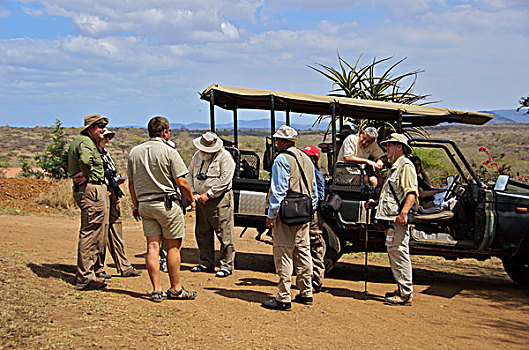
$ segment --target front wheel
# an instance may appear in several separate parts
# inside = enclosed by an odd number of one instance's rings
[[[340,241],[333,228],[327,223],[323,223],[322,228],[322,235],[324,239],[326,245],[326,249],[324,258],[325,270],[326,273],[330,272],[334,267],[338,261],[342,254],[341,249],[341,245]]]
[[[514,256],[506,258],[503,258],[503,265],[506,272],[513,281],[523,286],[529,286],[529,258],[527,254],[520,253]]]

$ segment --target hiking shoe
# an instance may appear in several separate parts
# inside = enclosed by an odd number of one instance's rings
[[[386,297],[385,300],[386,304],[391,305],[402,305],[411,306],[412,300],[412,296],[410,295],[407,297],[401,297],[400,295],[396,295],[391,297]]]
[[[111,279],[112,277],[111,275],[104,271],[98,273],[96,273],[96,277],[107,279]]]
[[[312,305],[313,303],[313,297],[304,297],[300,295],[302,294],[297,294],[294,299],[293,301],[299,303],[307,305]]]
[[[395,291],[390,292],[386,292],[385,294],[385,298],[390,298],[395,296],[399,296],[400,294],[398,287],[397,289],[393,290]]]
[[[291,311],[291,303],[289,302],[283,302],[277,301],[274,297],[274,299],[267,301],[262,302],[261,306],[268,309],[283,311]]]
[[[91,280],[85,283],[76,283],[75,285],[76,289],[81,290],[99,290],[104,288],[108,285],[106,283],[101,281],[95,280]]]
[[[141,275],[142,273],[142,271],[141,270],[137,270],[133,267],[130,268],[126,270],[121,273],[121,277],[136,277]]]
[[[212,273],[215,272],[214,268],[212,267],[208,267],[202,264],[200,264],[196,266],[190,269],[192,270],[189,271],[194,272],[208,272]]]

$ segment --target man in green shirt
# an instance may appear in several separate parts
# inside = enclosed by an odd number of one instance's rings
[[[99,260],[106,243],[105,236],[108,221],[107,204],[107,192],[104,177],[104,170],[101,156],[97,148],[97,144],[102,137],[103,130],[108,123],[108,118],[95,114],[84,117],[84,128],[78,136],[71,143],[65,155],[69,176],[74,180],[73,198],[81,210],[81,225],[79,233],[77,268],[75,287],[81,290],[94,289],[103,289],[107,284],[97,278],[98,273],[101,277],[111,277],[103,271],[103,262]]]

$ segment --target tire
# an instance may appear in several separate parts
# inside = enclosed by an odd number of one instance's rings
[[[323,223],[322,228],[322,235],[324,239],[326,245],[326,249],[324,258],[325,270],[326,273],[330,272],[334,267],[338,261],[342,254],[341,251],[341,245],[340,240],[331,226],[326,223]]]
[[[504,268],[506,272],[513,281],[520,285],[525,286],[529,286],[529,258],[527,254],[523,254],[519,253],[518,255],[511,257],[506,258],[502,259]]]

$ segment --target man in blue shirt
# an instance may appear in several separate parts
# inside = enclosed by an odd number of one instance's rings
[[[273,248],[276,271],[279,276],[278,293],[274,299],[262,303],[263,307],[275,310],[287,311],[291,310],[291,280],[293,272],[293,266],[296,266],[296,284],[300,291],[293,301],[305,304],[312,304],[312,262],[310,252],[309,223],[293,226],[286,225],[278,218],[278,213],[281,203],[289,191],[299,192],[311,196],[314,210],[316,208],[318,196],[313,164],[309,157],[303,152],[295,147],[298,134],[294,129],[286,125],[282,125],[273,136],[279,152],[287,150],[293,154],[281,153],[275,158],[272,168],[268,213],[265,225],[273,231]],[[307,181],[307,187],[302,179],[302,171]]]

